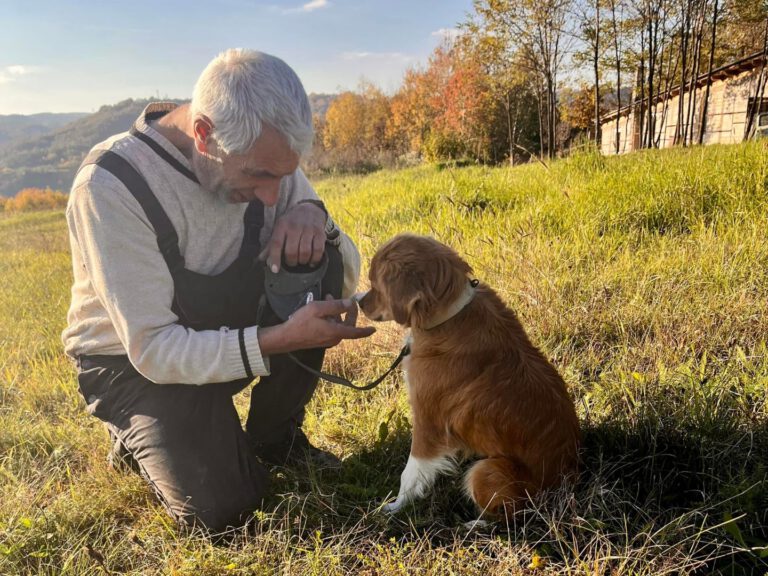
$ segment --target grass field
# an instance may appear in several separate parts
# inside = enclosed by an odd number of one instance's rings
[[[366,263],[380,243],[402,230],[430,234],[455,247],[473,265],[476,277],[494,286],[519,315],[534,342],[544,350],[564,376],[575,399],[584,434],[580,483],[530,503],[529,509],[506,522],[477,532],[461,528],[474,512],[451,480],[440,480],[434,496],[390,520],[375,512],[380,501],[396,490],[409,445],[409,418],[404,388],[399,374],[372,392],[362,394],[323,383],[314,398],[305,427],[312,440],[345,458],[342,472],[305,477],[275,470],[275,492],[252,530],[222,545],[177,530],[139,477],[109,470],[105,461],[109,441],[99,422],[85,415],[72,367],[62,355],[60,336],[69,300],[70,268],[64,213],[47,212],[0,216],[0,574],[460,574],[632,574],[768,574],[768,162],[768,149],[758,144],[641,153],[612,159],[585,152],[553,164],[503,168],[421,168],[318,181],[317,187],[342,227],[357,241]],[[325,368],[361,382],[387,367],[399,349],[401,332],[384,324],[370,340],[343,344],[329,353]],[[237,400],[241,409],[248,405],[246,391]]]

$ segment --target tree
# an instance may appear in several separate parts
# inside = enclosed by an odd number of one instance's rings
[[[597,146],[600,146],[601,89],[601,62],[603,58],[604,48],[603,39],[604,35],[603,30],[605,26],[601,11],[601,3],[606,0],[577,0],[574,4],[574,16],[578,23],[578,38],[584,46],[583,50],[577,51],[574,57],[574,63],[577,67],[581,63],[586,62],[590,64],[594,79],[592,100],[594,109],[591,118],[594,127],[592,131],[594,140]]]
[[[768,17],[768,4],[761,0],[728,0],[722,2],[719,15],[719,41],[716,47],[714,58],[714,66],[717,67],[757,52],[763,49],[765,22]]]
[[[718,0],[714,0],[712,25],[711,30],[711,36],[709,60],[706,87],[702,109],[698,142],[701,146],[703,142],[703,138],[706,128],[707,113],[712,80],[717,32],[718,10]]]
[[[469,44],[463,43],[456,43],[446,52],[448,65],[440,86],[433,95],[432,106],[434,111],[433,144],[439,142],[448,147],[445,154],[451,157],[466,156],[485,163],[493,159],[491,128],[496,116],[490,84],[490,80]]]
[[[66,207],[68,197],[66,193],[48,188],[44,189],[36,188],[26,188],[19,191],[13,198],[4,198],[0,208],[7,212],[16,212],[42,210],[59,209]]]
[[[516,158],[529,158],[530,150],[541,149],[541,141],[538,116],[539,106],[535,91],[537,80],[520,53],[509,53],[509,47],[497,35],[491,34],[481,20],[471,18],[461,25],[462,33],[458,39],[462,46],[467,58],[480,65],[484,74],[487,93],[489,100],[487,107],[492,110],[486,115],[492,132],[491,156],[495,158],[506,158],[510,163],[514,163]]]
[[[449,73],[450,65],[448,45],[444,44],[434,50],[425,69],[411,68],[406,71],[401,87],[391,100],[391,114],[386,127],[387,139],[398,149],[420,154],[423,150],[434,124],[436,115],[434,96],[441,90]]]
[[[330,104],[326,113],[323,142],[326,149],[361,150],[363,142],[363,129],[365,113],[363,100],[361,96],[351,91],[347,91],[341,94]]]
[[[541,132],[543,133],[542,154],[546,143],[546,156],[554,157],[556,150],[555,140],[558,113],[557,96],[559,85],[559,76],[567,49],[568,40],[574,36],[569,30],[572,23],[568,18],[571,0],[475,0],[473,5],[476,15],[475,25],[488,36],[497,38],[502,44],[509,57],[517,56],[527,69],[532,72],[539,103]]]
[[[387,136],[387,125],[390,115],[389,99],[375,86],[363,81],[356,92],[347,91],[339,95],[328,107],[322,132],[322,140],[325,150],[333,150],[339,163],[349,168],[372,162],[382,152],[390,147]]]
[[[595,128],[594,116],[596,107],[594,102],[595,94],[594,87],[583,82],[578,89],[573,89],[567,88],[561,91],[562,109],[562,121],[570,126],[571,128],[583,133],[587,133],[592,140],[590,132]]]
[[[621,31],[623,28],[623,5],[618,4],[620,0],[607,0],[610,8],[612,39],[616,79],[616,87],[617,111],[620,111],[622,107],[622,56],[622,36]],[[618,114],[615,124],[615,152],[617,155],[620,151],[620,124]],[[617,15],[617,8],[620,13]]]

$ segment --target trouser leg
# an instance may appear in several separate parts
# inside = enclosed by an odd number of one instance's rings
[[[267,444],[285,441],[290,438],[296,428],[302,426],[306,405],[311,399],[318,382],[318,378],[296,364],[285,354],[271,357],[271,375],[260,379],[251,391],[250,408],[246,424],[247,433],[253,442]],[[295,356],[307,365],[317,369],[321,367],[324,354],[322,348],[297,352]]]
[[[286,355],[270,356],[270,376],[261,377],[258,383],[252,388],[249,413],[246,425],[247,434],[256,443],[268,444],[289,440],[296,428],[302,426],[306,404],[310,401],[318,382],[318,378],[297,365]],[[341,255],[337,248],[328,246],[327,251],[329,259],[328,269],[322,283],[323,294],[330,294],[336,298],[340,298],[343,284],[343,265]],[[299,350],[293,354],[301,361],[316,370],[321,370],[324,356],[324,349]]]
[[[91,413],[105,421],[109,429],[131,454],[171,515],[184,525],[204,527],[214,532],[242,524],[253,511],[259,507],[268,487],[268,474],[252,453],[229,393],[213,384],[202,386],[180,385],[158,385],[150,382],[137,373],[126,361],[122,368],[83,363],[79,376],[80,387]]]

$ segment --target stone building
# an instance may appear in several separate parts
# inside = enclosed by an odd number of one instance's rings
[[[713,70],[705,121],[703,123],[704,102],[709,75],[705,73],[698,77],[694,91],[688,84],[683,89],[683,120],[678,130],[680,98],[680,85],[650,100],[654,111],[654,147],[665,148],[681,142],[682,135],[687,129],[690,141],[697,143],[703,125],[703,144],[728,143],[737,143],[752,135],[758,123],[758,114],[768,112],[768,67],[766,63],[766,53],[760,52]],[[648,99],[633,98],[632,103],[603,116],[601,126],[601,149],[604,154],[616,154],[616,125],[619,124],[619,154],[641,148],[641,113],[647,123]],[[763,98],[758,93],[758,85],[762,85]],[[694,112],[691,123],[691,105]],[[747,124],[751,127],[747,135]],[[766,77],[761,81],[761,74]],[[753,122],[748,122],[750,115]],[[648,130],[646,125],[643,132]]]

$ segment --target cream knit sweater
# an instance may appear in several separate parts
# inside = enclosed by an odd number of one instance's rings
[[[172,277],[158,248],[154,231],[141,206],[115,176],[90,164],[79,172],[73,184],[66,213],[70,236],[74,278],[67,326],[62,335],[66,353],[73,358],[79,355],[127,355],[138,371],[152,382],[198,384],[232,381],[246,376],[236,331],[223,327],[218,330],[195,331],[181,326],[171,309],[174,292]],[[94,149],[109,149],[127,159],[144,177],[170,219],[179,237],[179,246],[187,268],[199,273],[213,275],[225,270],[238,255],[243,236],[243,217],[247,204],[228,204],[184,176],[136,137],[124,132],[99,144]],[[265,209],[265,221],[261,236],[262,246],[268,241],[276,218],[300,200],[318,197],[300,169],[282,181],[279,203],[274,207]],[[359,253],[349,237],[342,233],[340,248],[344,264],[344,297],[354,294],[360,269]],[[147,123],[146,114],[171,110],[175,104],[155,103],[148,106],[136,122],[138,130],[150,136],[190,170],[190,163],[173,145]],[[262,357],[257,339],[258,327],[245,328],[245,342],[251,368],[255,375],[269,375],[269,359]]]

